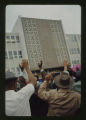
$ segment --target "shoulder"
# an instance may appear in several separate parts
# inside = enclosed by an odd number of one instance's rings
[[[25,95],[23,94],[27,95],[31,93],[31,94],[34,93],[35,89],[33,85],[33,84],[30,83],[28,84],[16,93],[21,94],[22,94]]]
[[[77,92],[73,91],[71,91],[71,94],[76,97],[81,98],[81,94]]]
[[[25,87],[29,87],[34,88],[34,85],[32,83],[28,83]]]
[[[34,85],[32,83],[28,83],[25,87],[30,87],[34,88]]]
[[[53,94],[57,93],[57,89],[55,89],[47,91],[51,94]]]

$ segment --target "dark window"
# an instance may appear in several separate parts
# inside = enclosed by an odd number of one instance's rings
[[[10,36],[6,36],[7,39],[10,39]]]
[[[18,51],[18,55],[22,55],[22,51]]]
[[[77,54],[76,48],[74,48],[74,54]]]
[[[22,58],[22,51],[18,51],[19,58]]]
[[[16,36],[16,41],[19,42],[19,36]]]
[[[15,39],[15,37],[13,36],[11,36],[11,39]]]
[[[80,54],[80,51],[78,47],[77,49],[77,53]]]
[[[14,57],[15,58],[17,58],[17,51],[13,51]]]

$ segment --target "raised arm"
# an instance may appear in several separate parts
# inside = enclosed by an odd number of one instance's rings
[[[43,63],[42,59],[39,64],[38,62],[38,67],[39,67],[42,78],[44,81],[46,73],[45,72],[43,68],[42,67]]]
[[[27,60],[22,60],[21,66],[25,69],[28,75],[28,79],[29,83],[32,83],[35,87],[36,83],[36,80],[30,69],[29,64]]]
[[[64,67],[64,71],[65,71],[69,70],[67,69],[68,65],[68,61],[66,60],[64,60],[63,63]]]

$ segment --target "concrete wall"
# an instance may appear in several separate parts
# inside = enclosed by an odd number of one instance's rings
[[[34,56],[33,52],[29,52],[30,50],[31,45],[28,43],[30,43],[30,39],[29,34],[31,34],[31,32],[29,32],[29,29],[32,29],[32,32],[34,32],[33,27],[29,26],[32,24],[35,24],[36,28],[35,32],[36,30],[38,33],[38,35],[39,39],[38,39],[40,43],[40,50],[36,52],[42,51],[41,52],[42,54],[42,59],[44,62],[44,68],[49,68],[62,66],[64,64],[62,64],[64,59],[68,59],[66,60],[70,61],[67,48],[65,40],[65,38],[62,25],[61,22],[62,21],[50,20],[37,19],[25,18],[21,18],[22,24],[23,29],[25,38],[26,46],[29,60],[32,62],[30,62],[31,64],[31,68],[34,69],[38,69],[37,65],[35,65],[35,63],[37,64],[37,60],[39,63],[40,58],[38,55],[39,59],[39,60]],[[34,50],[36,46],[33,45],[36,43],[34,43],[33,42],[32,47]],[[30,57],[31,53],[33,58]],[[53,24],[53,28],[51,27]]]

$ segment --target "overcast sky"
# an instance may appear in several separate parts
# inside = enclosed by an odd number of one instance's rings
[[[18,17],[19,16],[31,18],[38,18],[58,20],[62,20],[63,28],[65,33],[76,34],[81,34],[81,7],[78,5],[8,5],[6,8],[6,32],[11,32],[12,29]]]

